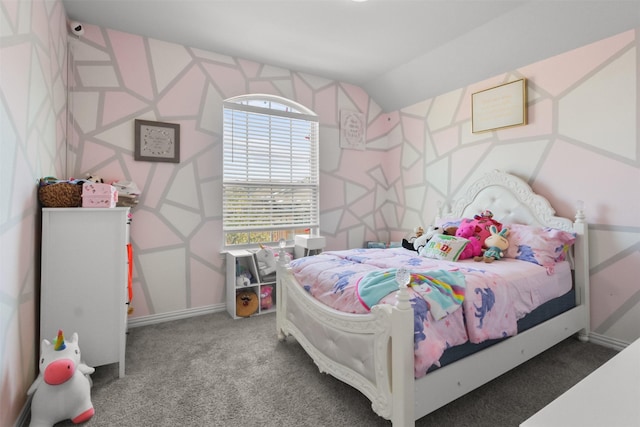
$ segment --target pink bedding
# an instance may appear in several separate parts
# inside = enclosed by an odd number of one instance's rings
[[[380,269],[408,268],[412,273],[428,273],[436,270],[463,273],[466,283],[464,300],[460,308],[439,320],[434,319],[427,301],[410,287],[411,300],[415,315],[414,327],[415,369],[416,378],[423,376],[432,365],[438,365],[438,361],[447,348],[467,342],[479,343],[488,339],[507,337],[517,333],[517,320],[545,302],[571,290],[571,272],[567,261],[558,263],[552,275],[545,268],[530,262],[507,258],[492,263],[476,262],[469,260],[454,262],[436,260],[419,256],[415,252],[402,248],[389,249],[359,249],[325,252],[319,255],[297,259],[291,262],[292,271],[296,279],[314,298],[335,309],[350,313],[367,313],[368,309],[358,297],[358,283],[370,273]],[[394,292],[381,299],[381,303],[396,304]]]

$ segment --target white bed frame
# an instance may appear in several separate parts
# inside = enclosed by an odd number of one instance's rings
[[[451,217],[470,217],[486,209],[491,210],[498,221],[505,223],[519,223],[552,227],[575,232],[577,236],[571,257],[576,291],[576,307],[524,332],[432,372],[419,379],[414,378],[413,314],[406,290],[398,290],[398,302],[395,306],[382,304],[373,307],[370,314],[358,315],[339,312],[311,298],[296,281],[287,265],[279,263],[277,274],[277,330],[280,341],[291,334],[312,358],[322,372],[328,373],[360,391],[372,401],[372,409],[380,416],[391,421],[394,427],[414,426],[416,420],[437,409],[523,363],[561,341],[577,333],[582,341],[587,341],[590,329],[589,314],[588,228],[581,208],[577,212],[575,221],[555,216],[555,212],[547,200],[533,192],[527,183],[515,176],[494,170],[478,179],[452,207]]]

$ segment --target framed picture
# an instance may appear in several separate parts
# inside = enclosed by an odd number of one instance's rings
[[[340,113],[340,147],[344,149],[348,149],[365,150],[366,146],[366,126],[364,114],[355,111],[341,110]]]
[[[509,127],[525,125],[527,116],[526,108],[527,104],[526,79],[522,79],[511,82],[481,91],[472,94],[472,133],[479,133]]]
[[[141,120],[135,119],[135,136],[134,159],[138,161],[146,161],[167,162],[180,163],[180,125],[161,122]]]

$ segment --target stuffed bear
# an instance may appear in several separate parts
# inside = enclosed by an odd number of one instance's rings
[[[485,243],[487,238],[491,236],[490,227],[495,226],[499,232],[502,227],[501,223],[493,219],[493,212],[486,210],[480,214],[475,215],[473,219],[469,218],[464,218],[459,225],[470,224],[474,226],[478,226],[480,230],[476,232],[476,236],[483,245],[483,248],[487,248]]]
[[[500,259],[504,256],[504,252],[509,247],[509,243],[506,237],[507,237],[509,231],[508,228],[503,228],[499,232],[496,226],[491,225],[490,228],[491,235],[484,241],[487,248],[482,256],[478,256],[474,257],[475,262],[484,260],[484,262],[489,263]]]
[[[42,342],[39,364],[40,373],[26,393],[32,395],[30,427],[50,427],[59,422],[69,419],[75,424],[84,422],[90,419],[95,413],[90,394],[91,382],[89,375],[96,371],[82,362],[78,342],[78,334],[74,333],[70,341],[65,341],[63,333],[60,329],[53,344],[44,338]]]
[[[459,226],[455,232],[455,236],[464,238],[468,240],[467,244],[461,253],[458,259],[461,260],[466,259],[473,258],[482,254],[482,244],[479,239],[475,234],[480,233],[480,227],[467,223]]]

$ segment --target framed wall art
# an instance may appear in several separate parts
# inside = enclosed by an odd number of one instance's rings
[[[180,163],[180,125],[176,124],[153,121],[141,120],[135,119],[135,136],[134,159],[138,161],[146,161],[167,162]]]
[[[344,149],[348,149],[365,150],[366,146],[366,126],[364,114],[355,111],[341,110],[340,113],[340,147]]]
[[[495,130],[509,127],[525,125],[527,120],[527,96],[526,79],[522,79],[507,83],[481,91],[472,94],[472,133],[477,133]]]

